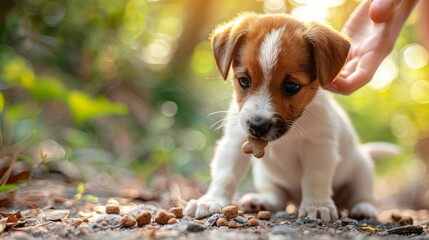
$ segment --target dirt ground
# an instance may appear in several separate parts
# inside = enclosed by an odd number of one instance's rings
[[[0,239],[18,239],[22,240],[39,239],[232,239],[236,240],[269,239],[390,239],[429,239],[429,210],[416,210],[380,207],[380,214],[378,220],[366,220],[358,221],[343,216],[338,220],[332,223],[323,222],[319,220],[303,219],[297,219],[293,206],[288,207],[287,211],[272,213],[270,219],[258,219],[257,214],[245,214],[229,220],[231,226],[216,226],[217,219],[225,216],[218,214],[204,219],[176,216],[176,222],[168,224],[157,223],[155,219],[162,210],[169,212],[171,207],[184,207],[186,203],[185,199],[196,197],[201,194],[201,187],[193,181],[181,178],[160,178],[153,191],[142,191],[135,188],[94,186],[70,184],[60,179],[34,180],[27,186],[19,189],[14,193],[8,195],[4,193],[0,195],[0,204],[9,206],[0,208]],[[133,220],[144,212],[151,212],[151,222],[138,227]],[[108,211],[119,209],[120,213],[106,214],[106,202],[110,206]],[[130,226],[126,226],[125,215],[131,218]],[[253,218],[258,220],[249,220]]]

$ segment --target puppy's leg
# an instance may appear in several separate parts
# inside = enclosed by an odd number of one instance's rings
[[[304,171],[301,183],[302,195],[302,201],[299,208],[299,217],[319,218],[325,221],[332,221],[338,219],[338,214],[337,209],[331,197],[332,195],[332,184],[335,168],[339,158],[338,154],[333,143],[328,140],[325,136],[320,142],[314,143],[316,142],[311,143],[299,154],[302,162]]]
[[[248,193],[243,196],[240,200],[240,204],[245,212],[257,212],[263,210],[276,211],[285,210],[286,206],[286,198],[285,191],[279,186],[270,180],[269,174],[268,170],[264,167],[263,160],[259,159],[255,159],[252,169],[253,175],[254,184],[256,189],[259,193]]]
[[[201,218],[212,214],[221,212],[222,208],[230,203],[239,183],[248,170],[250,161],[250,156],[244,154],[241,150],[241,145],[243,144],[245,137],[238,126],[230,126],[225,129],[225,136],[220,141],[216,149],[214,157],[211,164],[211,170],[212,180],[206,194],[197,200],[190,200],[185,209],[185,215]]]
[[[349,214],[351,218],[359,219],[368,218],[377,218],[377,211],[373,204],[374,200],[373,193],[373,166],[371,160],[364,155],[358,153],[357,155],[360,159],[357,160],[353,175],[355,176],[352,180],[350,185],[351,189],[349,190],[351,194],[349,198],[350,214]]]

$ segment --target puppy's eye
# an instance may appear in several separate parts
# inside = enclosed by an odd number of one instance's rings
[[[296,94],[301,90],[302,86],[299,84],[293,82],[287,81],[285,81],[283,85],[283,91],[286,96],[292,96]]]
[[[250,87],[250,80],[246,77],[240,77],[239,76],[238,81],[240,85],[243,89],[246,89]]]

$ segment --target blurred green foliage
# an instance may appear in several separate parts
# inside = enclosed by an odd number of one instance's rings
[[[176,1],[124,0],[95,1],[3,0],[0,13],[0,111],[2,157],[12,151],[23,153],[40,162],[41,157],[70,161],[78,165],[90,162],[99,170],[108,172],[114,166],[131,168],[146,178],[162,167],[201,178],[208,175],[207,168],[216,140],[221,136],[209,128],[223,116],[207,117],[209,113],[227,109],[231,94],[231,87],[223,83],[213,62],[208,36],[214,27],[243,11],[292,13],[298,16],[325,18],[338,30],[358,3],[354,1],[285,1],[248,1],[180,0]],[[411,57],[423,61],[417,68],[407,63],[406,50],[418,41],[413,25],[414,15],[404,30],[393,52],[389,57],[390,65],[384,66],[378,76],[381,86],[367,86],[350,96],[338,96],[339,100],[349,113],[363,141],[390,141],[405,147],[404,154],[380,164],[380,172],[406,160],[411,156],[413,144],[429,129],[429,89],[427,56]],[[81,167],[82,177],[92,173],[86,167]],[[397,73],[392,76],[386,73]]]

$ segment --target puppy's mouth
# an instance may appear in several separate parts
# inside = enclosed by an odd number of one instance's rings
[[[290,121],[286,122],[283,118],[278,115],[276,115],[269,119],[265,119],[258,117],[252,119],[246,120],[246,127],[245,131],[248,133],[250,137],[268,141],[272,141],[276,140],[286,134],[292,125],[294,121]]]

